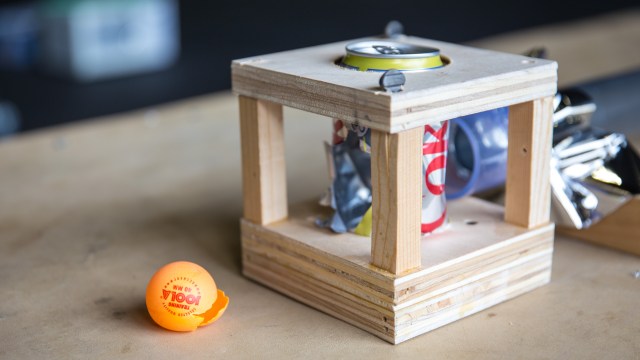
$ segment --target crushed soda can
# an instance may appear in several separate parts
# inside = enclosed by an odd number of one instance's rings
[[[351,231],[357,234],[367,236],[371,234],[371,206],[372,202],[371,189],[371,132],[369,128],[352,124],[347,124],[341,120],[334,120],[333,128],[332,145],[325,144],[330,176],[333,182],[319,203],[334,209],[334,214],[327,219],[317,219],[317,225],[328,228],[337,233]],[[426,125],[424,131],[422,154],[423,165],[422,172],[422,181],[423,186],[422,200],[421,233],[429,233],[441,228],[446,224],[447,215],[446,210],[445,184],[447,149],[449,131],[448,120],[436,125]]]
[[[554,116],[554,127],[563,131],[554,132],[551,165],[552,211],[553,219],[557,224],[580,229],[587,228],[609,214],[628,201],[636,194],[640,193],[640,158],[623,134],[597,129],[588,125],[588,120],[571,118],[573,116]],[[560,97],[568,98],[567,94],[559,94]]]
[[[589,95],[580,89],[566,89],[558,92],[554,98],[554,123],[550,178],[552,194],[552,217],[557,224],[580,229],[586,229],[630,200],[635,195],[640,194],[640,158],[637,152],[628,142],[625,135],[591,127],[591,118],[597,107]],[[533,49],[528,56],[546,58],[546,49]]]
[[[321,205],[329,206],[334,209],[334,214],[327,219],[318,219],[315,223],[319,226],[328,228],[337,233],[352,231],[359,225],[365,214],[371,208],[371,154],[367,150],[370,143],[370,133],[369,129],[355,125],[347,124],[340,120],[334,120],[333,139],[331,144],[325,144],[330,176],[332,180],[331,185],[320,202]]]

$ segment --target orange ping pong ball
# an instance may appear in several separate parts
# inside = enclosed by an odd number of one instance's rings
[[[179,261],[165,265],[156,272],[149,282],[146,292],[146,305],[151,318],[159,325],[167,329],[175,331],[194,331],[200,326],[208,325],[216,320],[222,315],[230,300],[222,291],[217,289],[214,279],[205,269],[195,263],[184,261]]]

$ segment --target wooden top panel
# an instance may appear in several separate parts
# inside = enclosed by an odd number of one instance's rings
[[[402,37],[401,42],[435,47],[441,49],[441,54],[450,60],[450,64],[442,68],[428,71],[405,73],[407,79],[404,91],[393,94],[382,91],[379,87],[380,72],[361,72],[340,67],[334,64],[344,53],[345,44],[353,41],[370,40],[374,38],[359,39],[232,61],[232,90],[237,94],[273,101],[288,106],[365,125],[392,133],[436,122],[495,108],[523,102],[556,94],[557,64],[554,62],[413,37]]]

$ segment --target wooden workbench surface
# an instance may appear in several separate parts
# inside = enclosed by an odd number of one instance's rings
[[[239,220],[241,212],[241,184],[237,105],[233,96],[223,93],[83,123],[23,135],[0,142],[0,358],[153,358],[157,359],[234,358],[391,358],[395,357],[466,358],[640,358],[640,281],[631,274],[640,268],[640,258],[565,238],[556,239],[552,284],[395,347],[367,333],[245,279],[240,273]],[[226,313],[217,323],[190,333],[173,333],[157,327],[146,313],[144,298],[146,284],[155,270],[166,263],[180,259],[193,261],[207,268],[232,300]],[[289,192],[293,202],[317,197],[328,183],[321,140],[330,136],[329,121],[296,121],[313,115],[285,110]],[[624,32],[628,50],[639,67],[640,12],[617,14],[618,20],[595,20],[595,24],[627,22],[624,27],[597,28],[598,38],[603,31]],[[561,85],[564,71],[563,56],[574,59],[576,51],[603,51],[584,46],[577,50],[551,49],[560,65],[559,74]],[[522,51],[508,46],[513,39],[485,40],[482,45],[501,50]],[[523,39],[534,39],[546,29],[520,34]],[[563,28],[571,37],[584,22]],[[607,76],[616,71],[610,67],[593,71]],[[563,27],[555,27],[551,36],[561,37]],[[628,70],[633,64],[626,62],[619,70]]]

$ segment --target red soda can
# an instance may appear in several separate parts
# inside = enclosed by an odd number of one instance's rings
[[[421,229],[421,233],[431,233],[445,224],[447,219],[445,189],[445,180],[449,130],[448,121],[444,121],[437,125],[426,125],[424,129],[423,144],[422,152],[423,156],[423,179]]]

